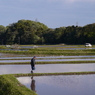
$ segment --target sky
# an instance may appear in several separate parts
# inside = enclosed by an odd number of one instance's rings
[[[0,25],[7,26],[10,24],[18,22],[18,20],[23,20],[21,19],[36,21],[36,20],[46,25],[50,28],[54,28],[65,27],[74,25],[74,26],[78,25],[79,26],[86,26],[84,25],[95,23],[95,0],[0,0]]]

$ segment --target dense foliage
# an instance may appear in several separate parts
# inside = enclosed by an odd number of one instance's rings
[[[5,42],[4,39],[5,41],[5,37],[6,27],[5,27],[1,25],[0,26],[0,44],[5,44],[2,42]]]
[[[83,44],[87,42],[94,44],[95,44],[94,39],[95,41],[95,23],[87,25],[82,27],[78,26],[73,26],[63,27],[52,29],[48,28],[47,26],[42,23],[36,21],[26,20],[19,20],[18,22],[10,24],[10,25],[5,27],[1,25],[0,26],[0,44],[16,44],[14,43],[21,44],[58,44],[62,43],[69,44]]]

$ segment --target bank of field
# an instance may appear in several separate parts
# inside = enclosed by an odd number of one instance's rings
[[[95,63],[95,61],[64,61],[56,62],[53,61],[49,62],[36,62],[36,65],[40,64],[38,65],[45,64],[43,65],[48,64],[86,64]],[[13,64],[18,65],[29,65],[31,63],[29,62],[17,62],[7,63],[1,62],[0,65],[15,65]]]
[[[30,74],[32,73],[22,74],[11,74],[14,75],[16,77],[31,76],[53,76],[51,75],[55,76],[58,75],[56,76],[61,75],[89,75],[87,74],[91,75],[89,74],[95,74],[95,71],[86,71],[84,72],[67,72],[55,73],[38,73]]]
[[[38,95],[36,93],[31,90],[27,88],[23,85],[12,75],[0,75],[0,95]]]

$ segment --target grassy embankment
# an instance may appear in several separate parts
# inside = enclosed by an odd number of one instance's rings
[[[0,75],[0,95],[38,95],[36,93],[31,90],[27,88],[23,85],[12,75]]]

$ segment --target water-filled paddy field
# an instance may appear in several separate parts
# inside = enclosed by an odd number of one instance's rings
[[[47,46],[36,46],[39,48],[48,48],[46,47],[51,48],[55,47],[59,50],[80,50],[91,49],[95,49],[95,45],[94,47],[86,47],[82,45],[83,46],[75,45],[66,45],[68,46],[64,45],[49,45],[51,46],[47,45],[49,46],[45,45]],[[33,46],[23,46],[21,47],[27,49],[25,48],[29,49],[34,47]]]
[[[24,85],[30,89],[36,91],[37,94],[40,95],[95,95],[95,89],[94,91],[95,83],[95,74],[89,74],[87,75],[65,75],[41,76],[33,76],[32,78],[32,75],[28,77],[17,77],[18,80]],[[35,69],[34,73],[58,73],[63,72],[82,72],[95,71],[95,63],[91,63],[87,64],[86,63],[76,64],[53,64],[52,62],[57,61],[55,62],[66,61],[93,61],[95,60],[95,56],[91,56],[93,55],[89,56],[51,56],[41,57],[37,57],[36,62],[50,62],[52,63],[50,64],[36,64],[36,71]],[[25,74],[30,73],[31,69],[31,68],[30,64],[17,65],[18,62],[30,62],[30,61],[33,56],[29,57],[1,57],[0,59],[0,63],[9,63],[11,64],[9,65],[0,65],[0,75],[7,74]],[[10,63],[15,63],[14,65],[13,65]]]
[[[80,72],[91,71],[95,71],[95,63],[90,63],[92,64],[52,64],[40,65],[36,65],[36,71],[35,69],[34,73],[53,73],[68,72]],[[0,74],[11,74],[26,73],[30,73],[31,71],[31,67],[28,63],[28,65],[0,65]]]
[[[29,77],[18,77],[17,79],[23,84],[30,89],[34,91],[39,95],[95,95],[95,89],[94,91],[95,85],[95,75],[63,75],[59,76],[45,76],[31,77],[33,76]]]
[[[95,60],[95,56],[48,56],[44,57],[37,57],[36,62],[43,62],[43,61],[47,62],[47,61],[51,63],[49,64],[44,64],[46,65],[42,64],[37,64],[36,66],[36,70],[33,72],[38,73],[49,73],[64,72],[74,72],[89,71],[95,71],[95,63],[91,63],[87,64],[86,63],[76,64],[56,64],[58,63],[54,64],[51,62],[56,61],[54,62],[58,61],[56,62],[65,61],[76,61],[87,60],[85,61],[91,60]],[[0,74],[8,74],[23,73],[30,73],[31,69],[31,68],[30,64],[28,64],[24,65],[26,64],[21,65],[23,64],[17,65],[16,63],[21,62],[23,63],[24,62],[30,62],[30,61],[32,57],[4,57],[4,58],[0,58],[1,59],[0,62],[1,63],[14,63],[16,64],[12,65],[11,64],[9,65],[0,65]]]
[[[50,57],[47,56],[45,57],[37,57],[36,62],[54,62],[67,61],[95,61],[95,56],[48,56]],[[0,63],[10,63],[17,62],[15,63],[20,62],[30,62],[30,61],[32,57],[2,57],[4,58],[0,58]]]

